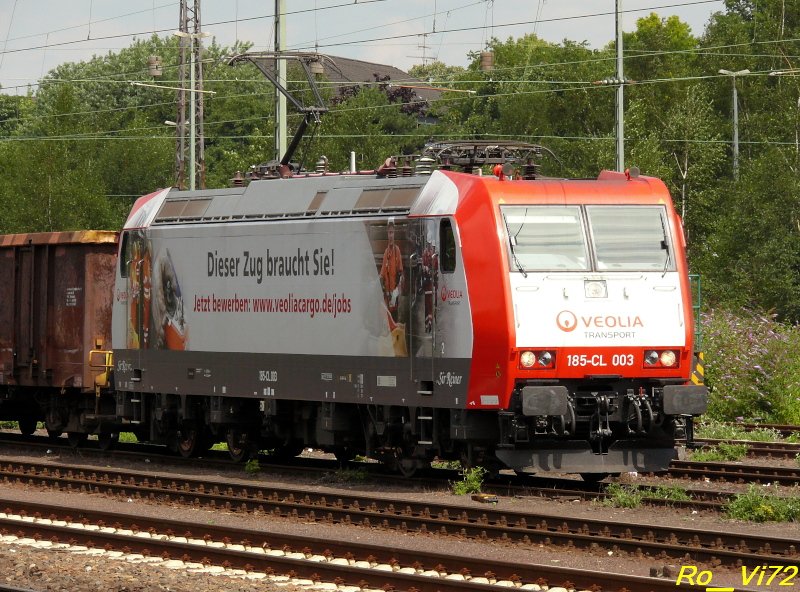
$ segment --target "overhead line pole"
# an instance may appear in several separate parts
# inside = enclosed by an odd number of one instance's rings
[[[187,175],[186,166],[187,156],[186,151],[188,143],[188,185],[190,190],[205,187],[204,130],[202,38],[208,34],[201,32],[200,0],[193,0],[193,5],[189,8],[189,0],[181,0],[179,28],[174,34],[180,38],[180,56],[179,75],[180,89],[178,93],[178,116],[176,124],[177,145],[176,150],[176,186],[181,189],[185,189]],[[187,53],[189,71],[188,90],[186,77]],[[186,112],[187,98],[190,102],[188,118]]]
[[[188,8],[186,0],[182,0],[180,4],[179,26],[178,31],[186,35],[179,36],[179,62],[178,75],[180,89],[177,93],[178,110],[176,124],[176,157],[175,186],[180,189],[185,189],[186,171],[185,159],[186,155],[186,101],[187,97],[186,86],[186,75],[187,53],[189,41],[188,32]]]
[[[287,61],[281,57],[286,48],[286,0],[275,0],[274,28],[275,32],[275,72],[280,85],[286,86],[286,76]],[[280,161],[287,149],[287,104],[285,95],[276,86],[275,93],[275,128],[274,138],[275,160]]]
[[[192,101],[193,111],[191,115],[192,119],[192,147],[191,162],[193,166],[192,177],[194,186],[205,190],[204,126],[204,91],[202,48],[202,39],[209,34],[201,32],[201,17],[200,10],[201,4],[200,0],[194,0],[194,30],[192,34],[192,71],[193,75],[192,90]]]
[[[617,78],[619,82],[616,92],[616,160],[617,170],[622,173],[625,169],[624,134],[624,83],[623,60],[623,48],[622,29],[620,20],[621,4],[621,0],[616,0],[615,17],[616,28]]]
[[[739,144],[738,121],[738,96],[736,82],[736,77],[750,74],[749,69],[734,71],[724,69],[720,69],[719,73],[725,75],[730,76],[732,80],[733,100],[733,176],[734,180],[738,180],[739,174]]]

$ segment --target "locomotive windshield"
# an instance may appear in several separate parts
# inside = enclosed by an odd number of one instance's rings
[[[562,270],[588,270],[589,261],[586,238],[583,226],[580,206],[515,206],[504,207],[503,211],[516,264],[521,270],[534,271],[557,269]]]
[[[560,206],[537,205],[533,206],[505,206],[501,208],[509,235],[513,265],[521,272],[538,271],[601,271],[605,270],[626,271],[668,271],[676,269],[671,251],[665,207],[659,206]]]

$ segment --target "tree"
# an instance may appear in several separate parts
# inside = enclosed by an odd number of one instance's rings
[[[677,208],[685,215],[684,219],[691,246],[696,243],[702,243],[709,232],[710,212],[715,211],[717,204],[709,202],[709,191],[714,185],[714,180],[721,176],[725,149],[720,140],[718,120],[711,107],[708,89],[700,83],[689,87],[685,95],[668,110],[664,130],[667,158],[673,157],[675,165],[665,178],[676,197]]]
[[[390,98],[381,88],[369,87],[358,87],[358,91],[346,98],[335,103],[335,107],[322,120],[320,128],[320,137],[315,143],[318,152],[328,157],[331,170],[347,170],[350,151],[356,152],[358,168],[373,168],[379,166],[389,155],[410,154],[420,149],[423,142],[417,135],[417,122],[416,117],[402,113],[402,104],[391,102]]]
[[[105,197],[104,171],[86,143],[77,139],[87,131],[87,125],[72,115],[76,109],[76,91],[71,85],[63,84],[51,97],[52,133],[46,137],[15,137],[18,141],[6,143],[0,171],[0,208],[6,214],[0,223],[0,232],[53,231],[92,228],[114,228],[118,226],[113,208]]]
[[[774,310],[781,319],[797,322],[800,318],[800,207],[795,196],[800,192],[800,180],[795,175],[775,175],[775,164],[784,157],[781,150],[769,150],[742,169],[739,183],[726,183],[720,193],[725,196],[716,209],[712,230],[709,234],[706,249],[695,251],[694,260],[698,271],[703,275],[707,293],[713,302],[735,307],[747,306],[763,310]]]

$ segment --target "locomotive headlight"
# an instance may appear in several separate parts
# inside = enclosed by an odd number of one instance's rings
[[[674,366],[677,360],[676,355],[672,350],[666,350],[661,353],[659,359],[662,366],[666,367],[670,367]]]
[[[544,351],[539,355],[538,362],[540,366],[547,367],[551,365],[553,357],[549,351]]]
[[[590,298],[607,298],[607,285],[605,280],[585,280],[584,284],[585,292],[585,297]]]
[[[665,368],[674,368],[678,367],[678,361],[677,354],[672,350],[645,350],[644,355],[644,367]]]
[[[525,368],[529,368],[533,367],[536,362],[536,355],[531,351],[523,351],[520,356],[520,363],[521,367]]]

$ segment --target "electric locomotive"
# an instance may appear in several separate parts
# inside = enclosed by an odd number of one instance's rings
[[[224,438],[235,459],[264,448],[289,457],[309,446],[333,452],[342,460],[365,454],[407,474],[437,458],[521,471],[596,474],[665,470],[676,454],[675,439],[691,436],[692,417],[706,411],[707,390],[691,383],[694,324],[683,231],[664,183],[654,178],[605,171],[592,180],[538,179],[533,165],[522,166],[523,180],[501,165],[492,176],[453,171],[447,162],[431,173],[429,161],[420,161],[420,174],[391,162],[369,174],[312,173],[258,180],[230,189],[190,191],[163,190],[138,199],[121,233],[112,314],[113,378],[104,394],[113,400],[112,420],[91,429],[134,430],[140,439],[164,443],[189,456]],[[499,162],[486,157],[498,144],[473,143],[466,169]]]

